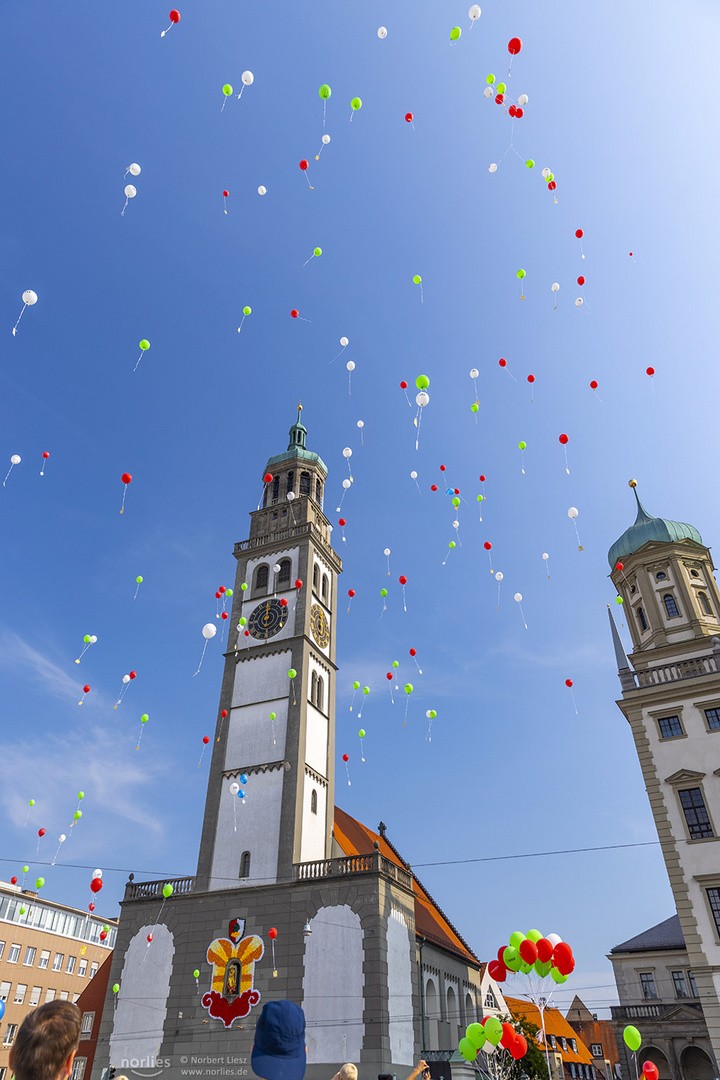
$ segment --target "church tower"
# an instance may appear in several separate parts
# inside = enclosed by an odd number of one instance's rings
[[[637,502],[637,519],[611,547],[608,555],[613,583],[618,591],[634,648],[627,658],[614,622],[610,620],[623,697],[617,704],[630,724],[694,976],[716,1059],[720,1063],[720,790],[720,704],[720,597],[710,552],[694,526],[648,515],[638,498],[635,481],[629,481]],[[654,972],[649,969],[638,974],[638,995],[649,1001],[657,996]]]
[[[331,857],[334,794],[335,615],[338,577],[343,567],[330,542],[332,528],[322,511],[327,469],[320,457],[308,449],[299,405],[297,422],[290,429],[287,451],[268,460],[264,472],[264,491],[260,506],[252,513],[249,538],[234,545],[237,568],[231,617],[230,647],[226,657],[196,880],[198,888],[210,890],[290,881],[294,864]],[[230,791],[241,777],[247,777],[247,799],[241,799]]]

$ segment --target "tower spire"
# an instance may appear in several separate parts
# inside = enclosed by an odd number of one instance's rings
[[[607,605],[613,643],[620,682],[623,691],[635,688],[635,679],[617,629],[610,606],[611,605]]]

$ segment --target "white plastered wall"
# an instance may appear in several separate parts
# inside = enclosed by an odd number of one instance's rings
[[[174,951],[173,935],[163,923],[143,926],[132,938],[126,951],[120,981],[120,990],[117,996],[109,1049],[109,1063],[119,1071],[136,1068],[153,1069],[162,1044],[164,1023],[166,1018]],[[152,932],[153,941],[148,945],[147,937]]]
[[[363,1009],[364,1005],[363,935],[359,916],[346,904],[321,908],[310,923],[312,933],[305,945],[303,988],[303,1007],[306,1017],[307,1063],[338,1063],[359,1061],[364,1037]]]
[[[283,780],[285,775],[283,767],[271,771],[250,773],[247,784],[243,786],[247,796],[241,800],[229,791],[234,779],[224,778],[218,820],[210,884],[210,889],[227,889],[275,882],[277,878],[277,864],[279,844]],[[250,874],[248,878],[239,879],[241,857],[244,851],[250,851]]]
[[[414,1061],[414,1035],[412,993],[412,973],[410,953],[410,938],[405,916],[400,910],[392,909],[388,920],[387,937],[388,982],[388,1007],[391,1051],[391,1058],[393,1065],[410,1064]]]
[[[321,784],[306,768],[304,778],[302,828],[300,862],[306,862],[316,860],[321,860],[325,858],[325,834],[327,803],[327,784]],[[311,813],[311,798],[313,789],[317,795],[317,813]]]

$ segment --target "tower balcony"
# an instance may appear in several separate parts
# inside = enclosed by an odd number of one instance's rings
[[[322,880],[362,873],[379,873],[412,892],[412,874],[385,857],[377,850],[371,854],[349,856],[299,863],[294,866],[294,881]]]
[[[628,668],[620,672],[623,690],[643,689],[720,673],[720,643],[715,638],[713,653],[648,667],[638,671],[632,671]]]

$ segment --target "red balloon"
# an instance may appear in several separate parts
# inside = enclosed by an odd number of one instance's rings
[[[532,384],[535,380],[535,376],[531,374],[527,376],[527,381]]]
[[[103,930],[103,931],[100,932],[99,937],[100,940],[103,941],[107,938],[107,932]]]
[[[346,521],[344,518],[340,518],[338,522],[338,524],[342,527],[344,527],[346,525]]]
[[[225,620],[228,619],[229,615],[227,612],[222,612],[221,615],[221,619]]]
[[[581,238],[582,238],[584,234],[582,229],[577,229],[575,233],[576,238],[580,239]]]
[[[405,389],[407,389],[408,383],[404,380],[400,382],[400,388]]]
[[[561,434],[559,437],[559,442],[564,445],[566,445],[567,444],[569,440],[567,434]]]
[[[511,55],[516,55],[521,51],[522,47],[522,40],[518,37],[513,37],[508,43],[508,50]]]
[[[652,367],[648,367],[646,370],[646,374],[652,377],[654,375],[655,371],[656,370]]]
[[[621,561],[616,563],[616,568],[621,571],[624,569],[624,565]]]
[[[302,159],[299,163],[299,166],[302,171],[306,171],[308,169],[309,165],[308,161],[306,159]]]
[[[556,182],[553,180],[548,183],[548,189],[551,191],[555,190],[557,186]]]
[[[416,654],[416,649],[412,648],[410,648],[409,653],[409,655],[414,657]]]
[[[228,710],[222,710],[220,716],[221,714],[221,718],[226,718],[228,714],[227,711]]]
[[[268,483],[272,482],[274,476],[270,473],[266,473],[263,478],[264,482]]]
[[[438,489],[437,485],[433,485],[435,484],[431,485],[431,491],[437,491]]]
[[[399,578],[399,582],[401,585],[405,585],[407,583],[407,579],[405,575],[401,575]]]
[[[284,607],[288,606],[287,605],[287,599],[283,598],[280,601],[280,605]]]
[[[444,465],[440,465],[440,471],[446,471],[446,466]]]
[[[277,929],[273,927],[271,927],[268,932],[268,934],[269,938],[274,939],[277,937]]]
[[[405,120],[410,124],[413,120],[413,112],[409,112],[405,114]]]
[[[229,195],[229,191],[228,190],[224,190],[223,192],[223,196],[226,197],[230,196]]]
[[[121,476],[121,481],[125,484],[129,484],[132,480],[131,474],[127,473],[123,473]]]
[[[491,550],[492,546],[491,542],[487,541],[484,544],[485,551],[486,550]]]
[[[202,742],[206,745],[208,744],[210,740],[208,736],[204,736]]]
[[[561,975],[569,976],[575,970],[575,962],[573,957],[564,962],[555,964]]]
[[[459,489],[456,488],[452,490],[454,490],[454,494],[458,495],[459,493]]]
[[[484,475],[480,475],[479,478],[480,482],[484,482],[486,478]]]
[[[573,687],[573,682],[570,678],[565,680],[565,685],[569,688]]]
[[[152,942],[153,938],[153,934],[151,933],[147,935],[147,940],[148,944]]]
[[[353,589],[349,589],[348,591],[348,595],[351,599],[352,598],[355,596],[355,590]]]
[[[631,252],[629,252],[629,257],[632,257],[633,255],[633,253]]]
[[[135,671],[130,671],[129,676],[129,677],[131,680],[135,678],[136,678],[137,674]]]
[[[86,693],[90,692],[90,690],[91,688],[89,684],[87,684],[83,686],[83,692]]]
[[[88,910],[91,912],[95,910],[95,904],[91,902],[88,906]]]
[[[49,456],[49,452],[46,451],[42,453],[42,457],[45,459],[48,459],[50,455]]]
[[[174,9],[169,12],[169,17],[172,23],[176,23],[179,22],[181,17],[179,11]]]
[[[542,963],[547,963],[552,959],[553,951],[553,945],[545,938],[541,938],[536,943],[538,960]]]
[[[580,275],[577,279],[577,284],[582,287],[585,283],[585,277]]]
[[[343,754],[342,758],[344,762],[348,762],[349,760],[349,755],[347,754]]]
[[[506,980],[507,976],[507,970],[504,964],[498,960],[493,960],[488,965],[488,972],[493,979],[497,982],[502,982]]]
[[[527,1039],[520,1033],[516,1033],[515,1041],[510,1048],[510,1055],[516,1060],[520,1060],[527,1052]]]
[[[515,1040],[516,1033],[514,1028],[508,1022],[503,1022],[502,1025],[502,1037],[501,1035],[500,1045],[507,1049],[511,1047]]]
[[[572,951],[569,945],[565,942],[559,942],[555,947],[553,953],[553,962],[559,967],[572,959]]]
[[[517,107],[515,113],[515,117],[518,118],[522,118],[524,114],[524,111],[522,107]]]
[[[91,880],[90,886],[91,890],[95,893],[99,892],[103,888],[103,883],[101,878],[95,878]]]
[[[596,390],[598,387],[598,382],[595,380],[591,380],[590,385],[591,389]]]
[[[221,594],[218,590],[215,594],[215,598],[218,599],[220,598]]]
[[[516,106],[511,104],[508,110],[508,114],[512,117],[516,117]]]
[[[225,587],[221,585],[218,589],[218,591],[220,594],[224,594],[226,591],[226,587]]]
[[[523,961],[531,965],[533,965],[538,958],[538,952],[536,944],[527,938],[520,943],[519,950],[520,955]]]
[[[648,1080],[658,1080],[659,1076],[659,1072],[656,1065],[650,1061],[646,1061],[643,1065],[643,1076]]]
[[[499,366],[504,367],[508,366],[507,365],[507,361],[503,358],[502,357],[499,361]]]
[[[392,681],[393,677],[393,676],[391,672],[388,672],[386,675],[386,679],[387,677],[388,681]]]
[[[303,587],[303,583],[301,579],[296,579],[295,583],[295,588],[299,590]]]
[[[46,831],[44,828],[40,828],[42,829],[38,830],[38,836],[41,837],[45,835]]]
[[[292,309],[290,315],[291,313],[291,317],[296,318],[299,316],[299,311],[296,309]]]
[[[495,103],[499,104],[499,105],[503,104],[504,100],[504,95],[502,94],[497,94],[495,98]]]
[[[17,878],[18,877],[15,876],[11,877],[11,884],[13,884],[13,885],[17,884]]]
[[[249,631],[247,630],[244,631],[244,636],[249,636]]]

